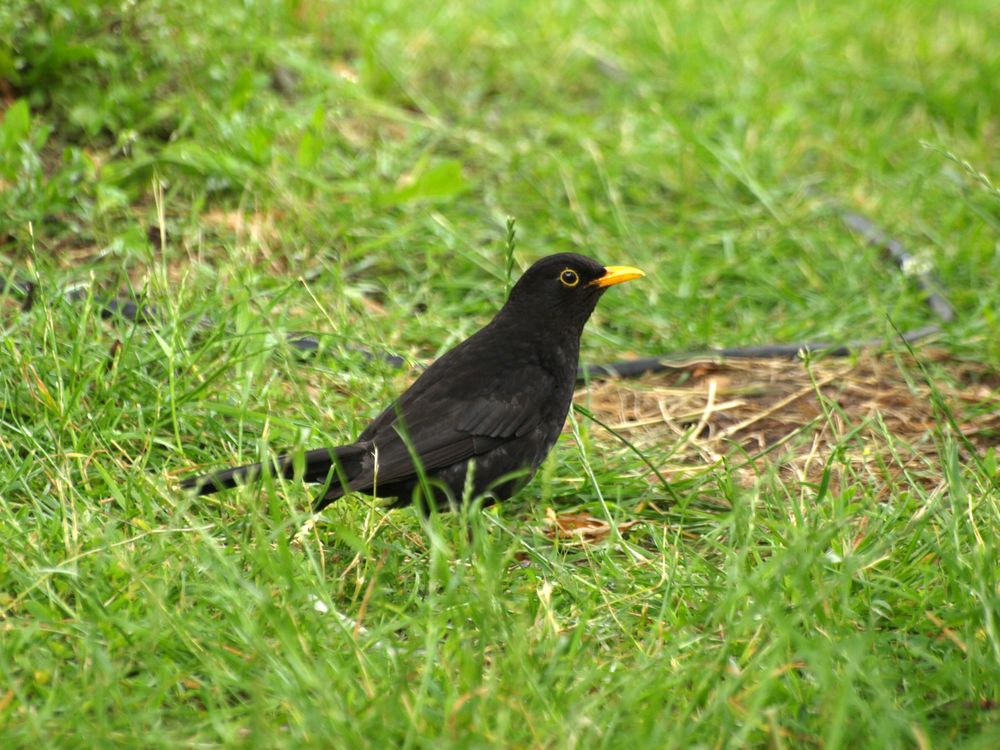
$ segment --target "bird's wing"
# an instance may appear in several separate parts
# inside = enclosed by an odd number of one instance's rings
[[[491,391],[460,395],[445,387],[430,387],[411,396],[409,392],[383,412],[359,437],[359,441],[369,442],[378,452],[378,482],[385,483],[413,476],[415,472],[411,456],[411,447],[419,455],[424,471],[433,471],[480,455],[510,440],[527,434],[537,426],[549,410],[539,401],[551,397],[553,388],[551,375],[539,370],[531,380],[509,379],[495,383]],[[531,382],[531,387],[525,388],[525,382]]]
[[[498,438],[520,437],[535,428],[541,420],[544,410],[538,402],[540,395],[552,393],[548,384],[536,389],[537,380],[531,388],[505,393],[495,393],[488,397],[477,399],[471,403],[464,405],[461,415],[456,415],[456,429],[467,434]]]

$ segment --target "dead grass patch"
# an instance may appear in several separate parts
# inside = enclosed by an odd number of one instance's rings
[[[613,380],[593,385],[586,399],[589,410],[652,457],[667,455],[659,469],[668,478],[683,478],[729,456],[746,465],[745,457],[766,453],[764,460],[779,466],[781,472],[800,481],[817,482],[830,464],[837,463],[832,484],[838,484],[845,472],[877,479],[879,492],[887,492],[901,479],[925,484],[941,482],[941,443],[934,434],[944,428],[930,389],[910,356],[865,354],[856,359],[827,359],[809,363],[775,359],[715,361],[708,359],[692,361],[673,370],[631,381]],[[979,451],[1000,443],[1000,373],[986,366],[950,359],[947,352],[924,348],[919,356],[946,374],[934,383],[963,434]],[[760,461],[739,470],[740,482],[751,483],[760,470]],[[603,430],[594,429],[595,439],[615,440]]]

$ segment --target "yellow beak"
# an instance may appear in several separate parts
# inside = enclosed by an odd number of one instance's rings
[[[605,266],[605,274],[589,283],[592,285],[600,287],[605,287],[644,277],[645,273],[638,268],[626,266]]]

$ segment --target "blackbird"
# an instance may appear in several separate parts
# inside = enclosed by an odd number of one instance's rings
[[[425,511],[429,502],[444,510],[467,495],[484,497],[484,503],[507,499],[529,481],[554,444],[565,421],[573,394],[582,330],[601,296],[610,286],[644,276],[641,270],[626,266],[606,266],[579,254],[563,253],[545,257],[533,264],[517,281],[506,302],[490,323],[436,360],[349,445],[311,450],[304,454],[303,481],[327,485],[314,504],[317,512],[351,490],[395,501],[389,507],[406,506],[417,497]],[[204,495],[259,479],[263,465],[249,464],[183,480],[182,486]],[[292,454],[273,458],[273,471],[289,479],[297,474]]]

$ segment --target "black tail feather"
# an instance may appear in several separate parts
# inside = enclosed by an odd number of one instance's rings
[[[190,477],[181,481],[180,486],[183,490],[195,490],[198,496],[210,494],[243,484],[255,481],[260,475],[262,464],[255,463],[227,469],[209,474]]]
[[[308,483],[322,483],[331,478],[331,487],[350,481],[360,473],[364,449],[356,444],[331,448],[322,448],[309,451],[304,454],[302,480]],[[207,474],[190,477],[181,481],[180,487],[185,490],[195,490],[198,497],[258,481],[263,471],[262,463],[252,463]],[[272,475],[293,479],[296,475],[296,457],[293,453],[274,457],[271,467]],[[331,477],[331,471],[336,463],[341,469]]]

